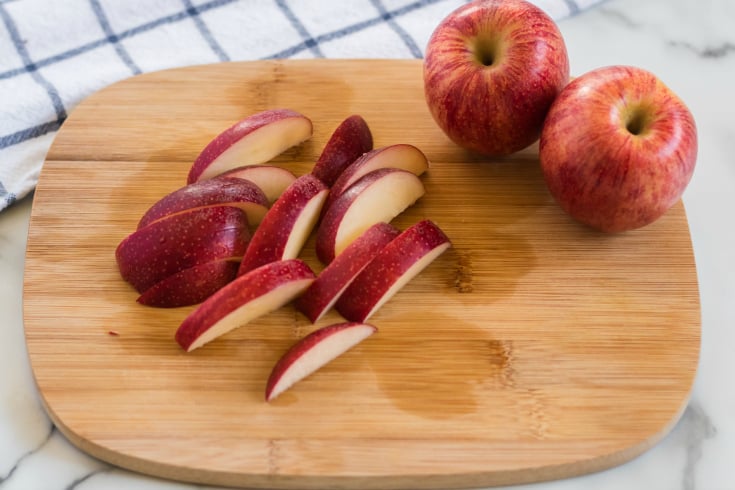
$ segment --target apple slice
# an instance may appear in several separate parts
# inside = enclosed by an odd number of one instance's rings
[[[296,306],[312,323],[316,323],[325,313],[329,311],[342,293],[352,281],[375,256],[378,252],[399,234],[399,230],[387,223],[380,222],[373,225],[357,238],[339,255],[323,269],[317,278],[301,297],[296,302]]]
[[[193,305],[202,302],[221,288],[233,280],[236,276],[239,265],[239,258],[228,258],[215,260],[194,266],[169,276],[151,287],[138,297],[137,302],[149,306],[163,308],[170,308]]]
[[[352,115],[344,120],[335,130],[328,141],[313,168],[312,173],[330,188],[341,173],[346,168],[359,157],[373,148],[373,139],[368,124],[360,115]]]
[[[372,225],[379,222],[389,222],[396,216],[413,204],[426,192],[420,178],[408,171],[392,168],[382,168],[369,173],[357,181],[332,203],[324,214],[317,232],[316,243],[316,251],[318,258],[326,265],[338,255],[356,238]]]
[[[193,208],[218,205],[230,205],[240,208],[246,213],[248,221],[251,225],[257,225],[268,210],[269,203],[266,196],[258,186],[250,181],[237,178],[218,178],[214,179],[196,182],[177,189],[157,201],[144,213],[138,224],[139,229],[162,217]]]
[[[314,273],[305,262],[298,259],[272,262],[238,277],[227,285],[216,292],[195,309],[180,325],[175,335],[176,340],[182,348],[189,352],[236,328],[248,323],[287,304],[305,291],[315,278]]]
[[[422,175],[429,167],[428,159],[420,149],[410,144],[396,144],[375,149],[363,154],[347,167],[339,176],[330,189],[330,194],[324,208],[325,211],[336,198],[354,183],[369,172],[382,168],[399,168],[413,173],[418,176]]]
[[[245,179],[250,181],[257,185],[264,193],[270,206],[297,177],[290,171],[284,168],[273,165],[257,164],[259,165],[247,165],[235,168],[220,175],[220,177],[235,177]]]
[[[364,322],[380,308],[406,284],[451,246],[451,242],[439,227],[429,220],[423,220],[408,228],[382,249],[345,290],[335,305],[337,310],[346,320]]]
[[[303,115],[290,109],[273,109],[254,114],[238,122],[215,137],[203,150],[194,162],[188,175],[187,184],[200,180],[206,180],[238,166],[265,163],[289,148],[303,142],[312,136],[313,128],[311,120]]]
[[[318,219],[329,190],[323,182],[311,174],[306,174],[296,179],[292,184],[273,205],[263,219],[260,225],[255,231],[240,265],[238,276],[270,262],[288,259],[296,258],[299,254],[315,225]]]
[[[247,218],[243,210],[229,206],[213,206],[193,209],[167,216],[136,230],[121,241],[115,252],[116,260],[122,277],[141,293],[167,277],[188,268],[217,259],[242,256],[246,250],[250,237]]]
[[[312,332],[295,343],[275,364],[267,381],[265,392],[265,398],[268,403],[299,381],[313,373],[323,366],[335,359],[373,334],[378,330],[375,326],[362,323],[346,322],[326,326]]]

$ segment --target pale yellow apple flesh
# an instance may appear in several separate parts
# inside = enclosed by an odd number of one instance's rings
[[[310,285],[313,279],[301,279],[286,283],[251,300],[234,310],[214,324],[204,332],[186,349],[188,353],[223,335],[260,317],[276,310],[294,299]]]
[[[400,172],[385,177],[376,182],[361,193],[346,212],[340,223],[335,240],[335,256],[340,254],[344,249],[373,224],[380,222],[389,222],[424,195],[425,189],[421,181],[414,174],[407,172]]]
[[[290,259],[298,257],[298,256],[316,224],[319,218],[322,207],[328,195],[328,191],[326,190],[321,192],[311,199],[304,207],[294,224],[289,234],[284,250],[282,259]]]
[[[260,164],[268,161],[292,147],[297,145],[310,138],[312,133],[312,126],[310,121],[304,118],[294,117],[272,122],[252,132],[234,143],[203,170],[197,180],[203,180],[212,178],[227,171],[240,166],[252,164]]]

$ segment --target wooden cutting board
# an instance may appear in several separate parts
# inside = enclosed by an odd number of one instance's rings
[[[276,488],[440,488],[488,486],[568,477],[618,465],[651,447],[671,429],[685,409],[697,367],[700,342],[700,317],[697,278],[686,216],[681,202],[656,223],[639,231],[603,236],[572,221],[553,203],[542,182],[536,147],[495,162],[467,153],[449,142],[432,121],[423,99],[420,60],[307,60],[218,64],[142,75],[110,86],[82,102],[62,127],[48,155],[36,190],[28,240],[24,292],[24,312],[28,351],[38,387],[51,418],[72,443],[92,455],[116,465],[165,478],[219,485]],[[371,318],[380,332],[270,403],[263,402],[264,385],[272,364],[295,340],[315,328],[289,305],[192,353],[184,353],[172,339],[178,325],[193,307],[166,310],[137,305],[136,294],[118,275],[113,250],[151,203],[183,184],[191,162],[212,137],[236,121],[256,111],[287,106],[314,119],[314,138],[274,160],[298,174],[308,172],[336,125],[349,114],[360,113],[372,127],[376,146],[409,142],[424,150],[433,165],[423,178],[428,194],[394,222],[401,229],[425,217],[436,221],[453,240],[453,246]],[[302,257],[318,271],[311,240]],[[341,320],[332,312],[316,326]]]

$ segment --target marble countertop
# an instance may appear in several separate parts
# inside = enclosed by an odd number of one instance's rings
[[[729,378],[735,370],[735,252],[735,228],[729,212],[735,209],[735,167],[726,144],[735,141],[732,89],[735,85],[735,4],[726,0],[699,2],[692,0],[610,0],[589,11],[558,23],[567,42],[573,73],[578,74],[603,65],[618,64],[636,65],[653,71],[687,102],[697,121],[699,133],[698,163],[693,179],[683,198],[691,228],[701,292],[702,324],[701,360],[690,403],[680,421],[669,435],[645,454],[616,468],[580,477],[513,488],[533,490],[611,489],[699,489],[714,490],[735,488],[735,391]],[[25,198],[0,215],[0,310],[3,318],[0,339],[0,489],[173,489],[202,488],[138,475],[90,458],[71,445],[52,425],[41,406],[26,353],[22,317],[22,288],[26,234],[33,199]]]

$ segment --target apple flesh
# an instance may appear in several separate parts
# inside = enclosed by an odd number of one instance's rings
[[[138,297],[137,302],[149,306],[163,308],[170,308],[194,305],[202,302],[217,291],[236,278],[239,265],[239,258],[229,258],[210,261],[181,271],[165,278],[148,289]]]
[[[352,282],[340,297],[335,306],[338,312],[348,321],[364,322],[385,304],[404,286],[451,246],[450,240],[437,225],[429,220],[423,220],[408,228],[383,248]]]
[[[539,138],[545,116],[552,102],[569,80],[569,63],[566,47],[560,31],[552,19],[538,7],[524,0],[486,0],[461,6],[440,22],[428,42],[424,63],[424,82],[426,102],[435,121],[448,137],[459,146],[485,155],[508,155],[529,146]]]
[[[323,150],[312,170],[312,174],[324,182],[328,187],[332,186],[343,170],[359,157],[373,148],[373,141],[372,134],[366,121],[360,115],[352,115],[343,121],[335,130]]]
[[[314,273],[305,262],[298,259],[272,262],[238,277],[212,295],[187,316],[177,330],[175,337],[180,346],[188,352],[200,347],[213,340],[264,315],[276,310],[290,302],[305,291],[315,278]]]
[[[254,114],[236,123],[215,137],[203,150],[191,166],[187,180],[188,184],[214,177],[239,166],[265,163],[286,150],[307,140],[312,136],[313,128],[311,120],[298,112],[288,109],[273,109]]]
[[[267,381],[265,392],[265,398],[268,403],[273,400],[296,383],[310,375],[372,335],[378,330],[375,326],[363,323],[345,322],[323,327],[312,332],[295,343],[275,364]]]
[[[162,217],[193,208],[220,205],[231,205],[241,209],[246,213],[249,224],[256,225],[260,222],[267,211],[269,203],[264,193],[257,185],[250,181],[237,178],[216,178],[187,185],[172,192],[157,201],[145,212],[139,221],[137,228],[141,228]]]
[[[234,168],[220,175],[220,177],[230,177],[239,178],[251,181],[260,188],[266,197],[269,206],[296,180],[296,176],[290,171],[284,168],[273,165],[258,164],[260,165],[248,165]]]
[[[425,189],[419,177],[409,171],[393,168],[382,168],[369,173],[357,181],[333,202],[324,214],[316,234],[316,254],[323,263],[328,264],[369,227],[378,222],[389,222],[424,195]]]
[[[240,265],[238,276],[270,262],[296,258],[299,254],[316,224],[329,190],[323,182],[311,174],[306,174],[296,179],[292,184],[273,205],[263,219],[260,225],[255,231]]]
[[[218,259],[243,256],[250,239],[247,217],[241,209],[229,206],[211,206],[213,207],[196,208],[167,216],[133,232],[120,242],[115,253],[117,264],[122,277],[140,293],[142,293],[167,277],[194,266]]]
[[[697,153],[697,132],[693,116],[682,101],[652,73],[636,67],[612,66],[594,70],[574,79],[561,93],[552,106],[544,126],[539,148],[541,165],[545,181],[553,197],[567,213],[580,222],[605,232],[619,232],[639,228],[654,222],[679,200],[693,175]]]
[[[339,255],[323,269],[316,279],[301,297],[296,302],[296,306],[312,323],[316,323],[323,315],[329,311],[352,281],[375,256],[378,252],[397,236],[399,232],[394,226],[381,222],[373,225],[357,238]]]
[[[429,163],[424,153],[415,146],[408,144],[396,144],[372,150],[362,155],[345,169],[331,187],[329,196],[324,208],[326,210],[334,200],[359,179],[368,173],[381,168],[399,168],[410,172],[418,176],[422,175],[429,167]]]

